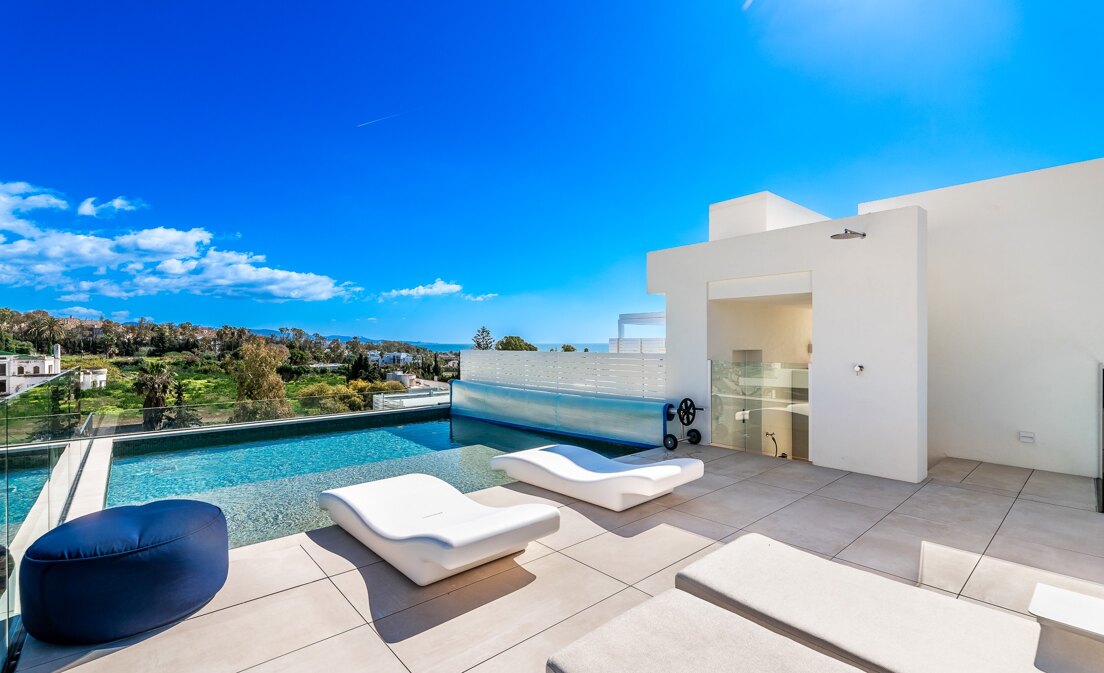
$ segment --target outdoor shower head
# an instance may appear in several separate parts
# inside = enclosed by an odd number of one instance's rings
[[[831,235],[830,238],[837,240],[844,240],[858,238],[865,238],[867,233],[859,232],[845,228],[843,232]]]

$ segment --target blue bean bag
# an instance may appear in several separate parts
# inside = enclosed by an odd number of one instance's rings
[[[144,505],[115,507],[74,519],[44,534],[29,547],[21,561],[19,582],[23,622],[27,633],[41,640],[61,644],[92,644],[115,640],[153,629],[186,617],[207,603],[225,583],[228,570],[228,542],[226,520],[220,508],[207,503],[188,500],[163,500]]]

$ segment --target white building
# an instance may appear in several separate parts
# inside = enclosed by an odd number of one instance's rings
[[[97,368],[93,369],[80,369],[80,390],[101,389],[105,387],[107,383],[108,371],[106,368]]]
[[[618,337],[609,339],[608,346],[608,352],[615,353],[665,353],[665,339],[661,337],[626,337],[626,326],[632,325],[636,326],[665,327],[665,314],[661,312],[649,312],[647,313],[632,313],[620,314],[618,318]]]
[[[381,364],[386,365],[402,365],[411,364],[413,361],[413,357],[410,353],[396,352],[389,352],[383,354],[381,358]]]
[[[23,355],[0,350],[0,396],[5,396],[13,394],[40,383],[46,379],[61,373],[60,346],[55,345],[53,355]]]
[[[1104,165],[1102,159],[860,204],[857,216],[833,220],[767,192],[711,205],[708,242],[648,254],[648,290],[666,296],[667,397],[691,397],[707,409],[705,422],[696,423],[708,442],[733,445],[746,440],[769,451],[776,440],[820,465],[916,482],[925,478],[928,466],[947,456],[1095,477],[1101,476],[1101,364],[1104,354]],[[808,445],[796,445],[804,422]]]
[[[407,388],[414,388],[417,384],[417,378],[415,374],[405,373],[401,371],[389,372],[386,378],[389,381],[397,381]]]

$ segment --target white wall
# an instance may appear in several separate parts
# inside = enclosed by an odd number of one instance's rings
[[[782,198],[770,192],[765,191],[709,205],[709,240],[712,241],[825,220],[828,218],[805,207]]]
[[[708,328],[709,282],[781,274],[809,272],[813,291],[812,325],[815,363],[810,374],[810,457],[815,464],[915,482],[926,477],[927,461],[926,371],[927,361],[925,216],[919,208],[907,208],[864,216],[802,225],[650,253],[648,257],[648,290],[667,295],[667,395],[670,400],[688,396],[709,405]],[[868,232],[866,240],[834,241],[828,237],[845,227]],[[708,412],[695,424],[708,441]],[[858,377],[851,370],[856,363],[865,364],[866,372]]]
[[[732,350],[763,350],[763,362],[809,363],[808,347],[812,339],[812,305],[791,305],[733,300],[711,300],[708,307],[708,355],[711,360],[732,360]]]
[[[1091,161],[863,204],[860,213],[916,205],[928,211],[929,377],[929,441],[933,460],[945,455],[1089,476],[1099,474],[1099,363],[1104,360],[1104,160]],[[1035,431],[1036,443],[1027,445],[1018,441],[1019,430]]]

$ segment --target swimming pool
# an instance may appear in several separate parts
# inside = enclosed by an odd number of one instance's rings
[[[448,415],[447,409],[390,413],[306,423],[272,425],[260,428],[197,432],[115,441],[107,500],[108,506],[142,503],[165,498],[192,498],[219,505],[227,516],[232,548],[330,525],[329,517],[316,506],[317,494],[324,490],[414,472],[433,474],[466,493],[512,481],[501,472],[489,469],[489,460],[496,455],[559,442],[582,445],[614,458],[641,450],[637,447],[530,432]]]

